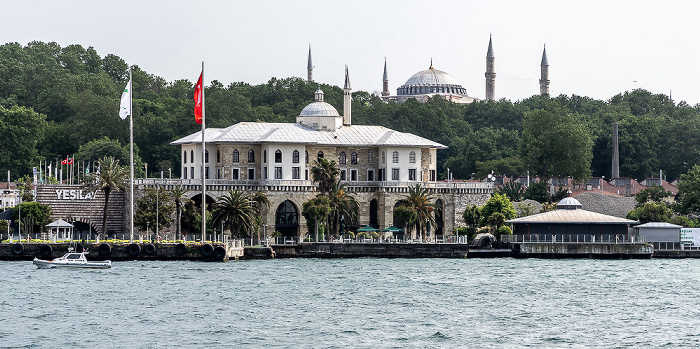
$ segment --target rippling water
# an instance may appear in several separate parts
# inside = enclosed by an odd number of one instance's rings
[[[632,261],[505,259],[284,259],[264,261],[232,261],[225,263],[180,262],[116,262],[111,270],[38,270],[29,262],[0,262],[0,348],[159,348],[270,347],[293,348],[385,348],[618,347],[700,347],[700,260],[636,260]]]

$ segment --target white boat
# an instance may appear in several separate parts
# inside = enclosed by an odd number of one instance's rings
[[[53,268],[93,268],[102,269],[111,268],[111,261],[108,260],[104,261],[88,261],[85,256],[86,252],[68,252],[64,256],[51,260],[51,261],[34,258],[33,263],[35,265],[40,269]]]

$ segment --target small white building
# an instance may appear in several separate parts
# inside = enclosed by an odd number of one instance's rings
[[[646,235],[646,242],[668,242],[679,243],[681,238],[681,230],[682,226],[663,222],[651,222],[639,225],[634,227],[636,235]]]
[[[0,209],[5,210],[14,207],[20,203],[20,191],[15,189],[0,189]]]

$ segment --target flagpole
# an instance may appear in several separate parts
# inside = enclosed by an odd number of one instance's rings
[[[132,77],[132,71],[130,67],[129,72],[129,95],[130,101],[129,105],[130,131],[130,202],[130,242],[133,243],[134,239],[134,167],[133,132],[133,100]]]
[[[206,239],[206,194],[205,171],[205,155],[206,151],[205,146],[205,104],[204,81],[204,77],[203,73],[204,69],[204,63],[202,60],[202,74],[201,72],[202,80],[202,124],[202,166],[201,170],[202,186],[202,225],[201,229],[202,235],[202,244]]]

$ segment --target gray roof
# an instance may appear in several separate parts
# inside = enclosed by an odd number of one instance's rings
[[[344,88],[345,90],[349,90],[351,89],[349,75],[348,68],[346,64],[345,69],[345,83]]]
[[[584,210],[580,209],[573,210],[561,209],[562,210],[557,210],[533,215],[509,220],[505,222],[510,224],[517,223],[558,223],[581,224],[628,224],[630,225],[640,223],[637,221],[631,220]]]
[[[663,222],[651,222],[647,223],[635,226],[635,228],[657,228],[674,229],[678,229],[683,228],[682,226]]]
[[[459,83],[451,76],[447,73],[433,68],[432,68],[418,72],[408,79],[404,85],[459,85]]]
[[[546,51],[546,45],[543,50],[542,58],[541,62],[541,66],[549,66]]]
[[[46,227],[53,228],[72,228],[75,226],[61,219],[59,219],[47,225],[46,226]]]
[[[224,129],[218,129],[207,128],[205,133],[206,143],[295,143],[340,146],[390,146],[405,147],[409,146],[447,149],[445,145],[412,134],[397,131],[381,126],[358,125],[344,126],[334,131],[318,131],[298,123],[274,123],[252,122],[241,122]],[[175,145],[201,143],[201,131],[200,131],[169,143]]]
[[[339,115],[338,111],[330,104],[326,102],[320,101],[316,101],[318,102],[313,102],[307,105],[301,112],[299,116],[325,116],[338,117]]]
[[[492,41],[490,36],[489,41],[487,55],[486,57],[489,58],[495,58],[494,55],[492,45]]]
[[[383,81],[388,81],[387,65],[386,58],[385,56],[384,72],[383,75]]]

